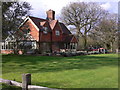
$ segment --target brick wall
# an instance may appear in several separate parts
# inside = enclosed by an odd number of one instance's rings
[[[1,52],[0,53],[5,54],[11,54],[15,52],[12,50],[1,50]]]
[[[41,32],[40,33],[40,42],[51,42],[51,29],[48,23],[47,23],[42,27],[47,27],[48,31],[46,35],[43,31]]]
[[[57,23],[55,27],[52,31],[52,41],[55,42],[61,42],[62,40],[62,32],[60,27],[58,23]],[[57,36],[55,32],[57,30],[61,31],[60,32],[60,36]]]
[[[29,19],[20,29],[23,30],[25,28],[27,29],[25,30],[30,29],[30,33],[33,38],[34,39],[38,41],[39,39],[39,32],[31,22]]]

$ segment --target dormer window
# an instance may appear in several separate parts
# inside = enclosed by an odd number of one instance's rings
[[[55,31],[56,36],[59,36],[60,35],[60,31],[58,30]]]
[[[43,31],[44,34],[47,34],[48,32],[48,28],[47,27],[43,27],[44,30]]]

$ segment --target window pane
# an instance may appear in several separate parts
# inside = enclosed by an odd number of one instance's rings
[[[58,37],[60,35],[60,31],[56,30],[56,32],[55,32]]]
[[[43,27],[44,29],[43,33],[46,34],[47,34],[48,28],[47,27]]]
[[[47,34],[47,31],[43,31],[44,34]]]

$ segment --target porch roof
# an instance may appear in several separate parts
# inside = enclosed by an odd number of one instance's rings
[[[64,39],[63,42],[72,43],[77,43],[79,41],[77,39],[74,35],[70,35]]]

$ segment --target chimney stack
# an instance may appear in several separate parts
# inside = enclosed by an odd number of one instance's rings
[[[50,20],[55,20],[55,11],[54,11],[50,9],[51,10],[49,10],[45,13],[47,13],[47,19]]]

